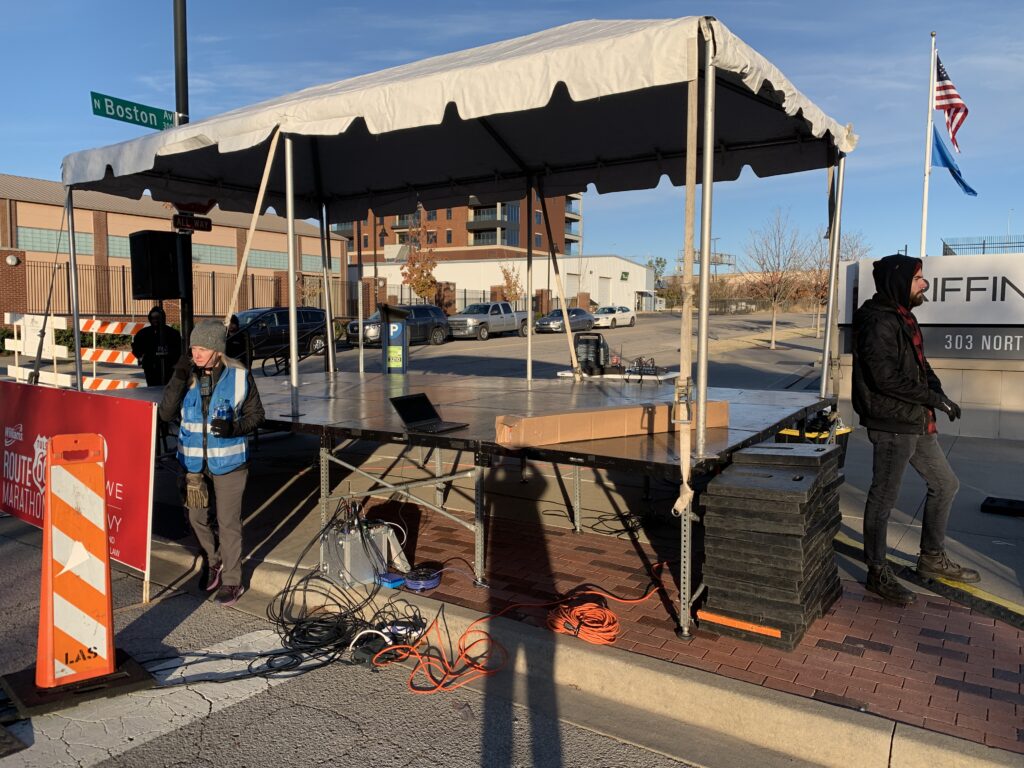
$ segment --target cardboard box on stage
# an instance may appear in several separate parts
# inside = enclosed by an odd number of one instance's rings
[[[672,433],[676,427],[671,417],[673,403],[649,403],[642,404],[537,416],[525,416],[513,414],[500,415],[496,419],[496,440],[498,444],[513,448],[648,434]],[[707,428],[728,427],[728,401],[707,401]]]

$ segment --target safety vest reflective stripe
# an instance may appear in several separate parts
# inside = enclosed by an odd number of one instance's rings
[[[203,431],[203,422],[184,421],[184,419],[179,425],[190,432],[198,433]]]
[[[234,395],[232,401],[235,416],[238,417],[238,412],[246,396],[246,385],[247,387],[246,375],[242,374],[236,371],[234,377]]]
[[[205,453],[207,457],[227,457],[245,454],[248,447],[244,444],[233,445],[222,447],[213,447],[207,446]],[[182,446],[181,451],[184,455],[191,457],[202,457],[204,453],[202,447]]]

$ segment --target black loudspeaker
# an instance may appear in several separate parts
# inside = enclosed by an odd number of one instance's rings
[[[130,247],[133,299],[174,299],[181,298],[181,291],[178,266],[183,248],[188,247],[187,237],[174,232],[160,231],[140,231],[129,234]]]

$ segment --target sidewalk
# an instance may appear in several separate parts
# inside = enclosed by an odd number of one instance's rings
[[[516,645],[521,673],[557,679],[561,687],[648,712],[708,739],[708,765],[716,765],[713,745],[722,739],[766,749],[766,766],[791,761],[841,766],[1021,765],[1024,760],[1024,622],[1020,584],[1024,568],[1024,519],[983,515],[977,508],[986,495],[1017,497],[1024,442],[942,438],[962,482],[949,529],[951,555],[983,573],[978,597],[992,601],[1009,621],[997,620],[980,601],[966,606],[922,589],[918,603],[908,610],[886,605],[862,589],[863,567],[857,554],[864,496],[869,478],[870,446],[856,431],[850,443],[841,498],[844,531],[836,546],[845,593],[828,614],[813,625],[794,652],[784,652],[698,630],[687,640],[674,636],[677,582],[669,567],[660,582],[652,565],[678,557],[678,524],[656,508],[634,517],[627,487],[608,493],[606,476],[593,478],[584,493],[584,534],[572,534],[566,520],[545,501],[514,515],[492,514],[487,533],[487,590],[472,585],[473,533],[450,520],[409,504],[373,500],[367,514],[397,522],[409,530],[405,552],[412,564],[444,563],[443,583],[426,596],[447,606],[449,621],[463,625],[517,603],[544,603],[586,583],[624,598],[641,597],[653,581],[663,587],[641,604],[610,603],[622,629],[612,647],[592,646],[578,639],[555,635],[545,628],[546,608],[521,606],[500,622],[502,642]],[[300,435],[262,440],[246,501],[249,592],[241,606],[260,615],[319,526],[315,440]],[[166,533],[154,550],[156,581],[194,587],[193,548],[166,477],[157,483],[157,516]],[[889,531],[894,560],[911,562],[916,555],[922,484],[909,474]],[[416,456],[387,445],[363,464],[407,475],[415,472]],[[316,546],[300,565],[315,566]]]

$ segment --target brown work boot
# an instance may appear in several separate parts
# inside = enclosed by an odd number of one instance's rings
[[[980,581],[980,575],[978,571],[964,567],[950,559],[943,550],[936,553],[928,553],[922,551],[919,556],[916,571],[920,576],[934,579],[940,578],[963,583],[976,583]]]
[[[887,602],[903,606],[907,606],[915,603],[916,597],[914,593],[900,584],[890,566],[887,564],[879,568],[869,567],[866,585],[867,590],[880,596]]]

